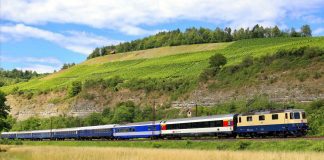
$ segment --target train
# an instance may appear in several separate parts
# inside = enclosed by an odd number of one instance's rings
[[[228,138],[247,137],[251,138],[258,137],[281,137],[294,136],[298,137],[306,135],[309,129],[305,111],[301,109],[284,109],[278,110],[258,111],[240,114],[233,114],[215,115],[198,117],[164,120],[144,122],[124,124],[114,124],[82,127],[58,129],[10,132],[5,132],[1,133],[1,138],[11,139],[34,140],[64,140],[68,139],[81,140],[104,139],[111,140],[121,140],[141,138],[162,139],[179,139],[187,137],[209,137]]]

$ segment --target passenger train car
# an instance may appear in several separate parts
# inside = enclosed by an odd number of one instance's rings
[[[288,109],[284,110],[278,110],[262,111],[239,114],[235,114],[217,115],[200,117],[166,120],[124,124],[118,124],[94,126],[70,128],[46,130],[11,132],[5,132],[1,133],[1,138],[14,139],[41,140],[48,139],[55,140],[74,139],[78,140],[87,139],[121,139],[144,138],[150,138],[155,139],[162,138],[166,139],[188,137],[201,137],[205,136],[226,137],[243,137],[276,136],[280,136],[284,137],[289,136],[303,136],[307,133],[308,127],[305,111],[298,109]]]
[[[114,138],[118,139],[122,139],[141,138],[149,138],[156,139],[160,137],[161,135],[161,128],[160,123],[156,123],[152,121],[148,122],[134,123],[122,125],[116,125],[114,128],[114,132],[113,134]]]
[[[203,136],[217,136],[219,137],[224,136],[228,136],[235,137],[236,135],[235,131],[236,115],[234,114],[229,114],[227,115],[219,115],[200,117],[177,119],[163,121],[161,122],[161,126],[162,128],[161,133],[163,137],[169,137],[173,138],[184,137],[189,137],[196,136],[194,137]]]

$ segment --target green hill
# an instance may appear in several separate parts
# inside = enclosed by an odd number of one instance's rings
[[[198,79],[199,75],[208,65],[209,57],[217,53],[223,54],[228,60],[227,65],[232,65],[240,62],[244,57],[249,56],[257,57],[268,54],[272,54],[279,49],[292,48],[303,46],[317,46],[323,48],[324,46],[324,37],[304,38],[274,38],[254,39],[244,40],[228,43],[221,43],[203,44],[160,48],[141,51],[137,51],[112,55],[91,59],[68,69],[52,74],[43,78],[35,79],[17,84],[0,88],[7,93],[10,93],[13,89],[25,91],[42,91],[55,90],[65,88],[70,85],[73,81],[84,81],[88,79],[107,79],[119,76],[118,77],[124,80],[153,78],[157,79],[174,78],[188,79],[195,81]]]

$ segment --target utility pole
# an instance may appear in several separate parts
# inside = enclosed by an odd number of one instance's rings
[[[195,116],[198,117],[198,106],[196,102],[195,105],[195,109],[196,111]]]

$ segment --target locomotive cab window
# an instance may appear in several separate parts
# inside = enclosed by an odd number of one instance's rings
[[[272,114],[272,120],[278,120],[278,114]]]
[[[239,123],[241,123],[241,117],[239,117]]]
[[[264,121],[265,120],[265,116],[264,115],[260,115],[259,117],[259,121]]]
[[[248,123],[250,121],[252,121],[252,116],[248,116],[247,119]]]

